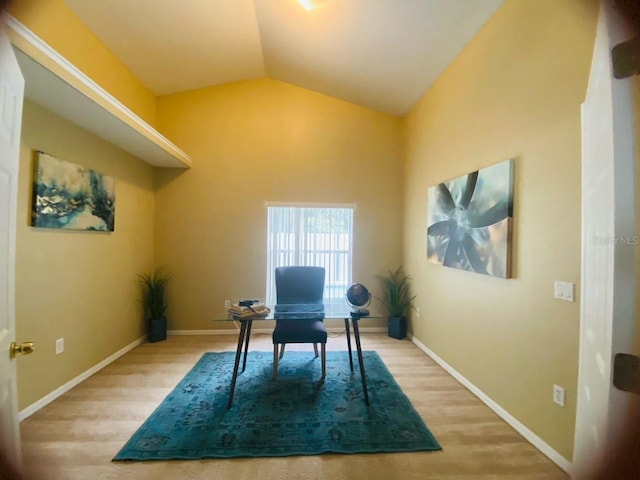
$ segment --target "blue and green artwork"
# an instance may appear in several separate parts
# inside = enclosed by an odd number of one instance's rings
[[[36,158],[32,213],[32,225],[37,227],[82,230],[105,231],[114,231],[115,221],[115,187],[113,179],[98,172],[54,157],[42,152],[37,152]]]
[[[511,228],[513,216],[513,160],[508,160],[444,182],[429,188],[428,203],[427,257],[429,262],[450,267],[503,278],[511,278]]]

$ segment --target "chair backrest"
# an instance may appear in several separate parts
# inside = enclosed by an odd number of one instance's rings
[[[275,271],[275,279],[277,302],[279,304],[301,304],[322,303],[323,297],[325,278],[325,267],[303,266],[290,266],[288,267],[277,267]]]

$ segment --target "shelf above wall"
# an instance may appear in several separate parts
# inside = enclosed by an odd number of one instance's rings
[[[9,16],[7,22],[9,29],[9,36],[14,48],[19,65],[25,78],[25,97],[37,104],[53,112],[155,167],[174,168],[188,168],[192,165],[190,157],[79,70],[14,18]]]

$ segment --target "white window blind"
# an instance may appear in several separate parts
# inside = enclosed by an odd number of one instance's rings
[[[275,268],[281,266],[320,266],[325,268],[324,302],[328,304],[343,304],[346,290],[352,282],[353,207],[328,207],[268,206],[267,277],[266,302],[271,305],[276,303],[275,277],[274,276]]]

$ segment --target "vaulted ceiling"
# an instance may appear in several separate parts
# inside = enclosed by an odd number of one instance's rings
[[[156,96],[254,78],[270,77],[397,116],[404,116],[501,4],[503,0],[311,0],[317,7],[308,11],[296,0],[63,0],[82,20]]]

